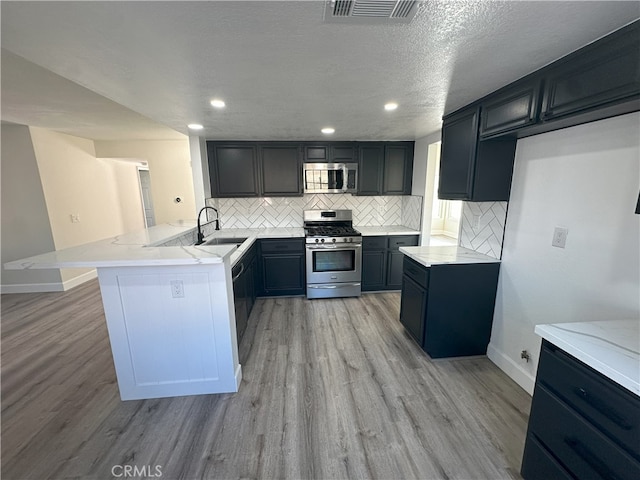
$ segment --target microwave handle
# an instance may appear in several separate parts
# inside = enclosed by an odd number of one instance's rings
[[[343,184],[342,189],[343,193],[347,193],[348,189],[348,168],[346,164],[342,164],[343,176]]]

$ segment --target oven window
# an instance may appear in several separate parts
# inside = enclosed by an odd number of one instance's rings
[[[329,250],[325,251],[313,251],[313,272],[317,273],[322,272],[349,271],[355,270],[355,250]]]

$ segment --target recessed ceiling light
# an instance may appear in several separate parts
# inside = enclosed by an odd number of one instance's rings
[[[204,128],[203,125],[199,124],[188,124],[188,128],[192,130],[201,130]]]
[[[396,103],[391,102],[384,105],[384,109],[388,111],[392,111],[398,108],[398,104]]]
[[[225,102],[221,100],[217,99],[215,99],[210,102],[213,107],[218,108],[224,108],[225,106]]]
[[[321,131],[323,134],[328,135],[333,134],[335,131],[335,129],[331,127],[324,127],[326,128],[322,128]]]

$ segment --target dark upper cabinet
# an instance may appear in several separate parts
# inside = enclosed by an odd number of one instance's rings
[[[472,186],[471,184],[478,138],[478,124],[479,108],[471,108],[443,121],[438,197],[442,199],[469,199]]]
[[[324,143],[309,143],[305,144],[303,149],[304,153],[303,158],[304,162],[309,163],[336,162],[350,162],[357,161],[356,148],[355,143],[346,143],[342,142],[338,143],[330,142]]]
[[[484,138],[505,133],[534,124],[538,119],[539,106],[540,79],[536,78],[529,81],[520,83],[514,87],[501,90],[482,101],[481,106],[480,129],[480,137]]]
[[[299,144],[259,144],[259,150],[260,158],[262,187],[260,192],[265,196],[298,196],[302,195],[301,150]]]
[[[388,143],[385,147],[384,169],[382,195],[411,195],[412,170],[413,164],[413,142],[404,142],[402,143]]]
[[[207,142],[207,150],[212,193],[212,197],[255,197],[260,195],[258,176],[259,171],[257,149],[255,144]]]
[[[384,157],[385,149],[384,144],[376,143],[366,143],[360,145],[359,151],[360,155],[358,174],[358,195],[380,195],[382,188],[382,183],[384,164]]]
[[[480,141],[478,127],[480,112],[478,105],[444,118],[443,124],[438,195],[439,199],[474,201],[507,201],[509,197],[515,152],[516,137],[506,136]]]
[[[640,95],[640,21],[634,23],[560,60],[544,71],[544,80],[545,84],[541,120],[547,121],[622,102]]]
[[[413,152],[414,146],[413,142],[363,142],[359,146],[358,195],[411,195],[411,190],[413,159]]]
[[[207,142],[207,148],[212,197],[246,197],[269,196],[302,196],[302,186],[301,149],[300,144],[294,143],[218,142]]]

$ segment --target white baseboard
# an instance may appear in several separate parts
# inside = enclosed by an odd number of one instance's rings
[[[51,283],[18,284],[2,285],[0,287],[0,293],[4,294],[25,293],[34,293],[57,292],[65,291],[62,282],[53,282]]]
[[[59,292],[67,291],[81,284],[91,280],[97,277],[97,271],[94,269],[63,282],[42,283],[24,284],[18,284],[0,285],[0,294],[29,293],[36,293]]]
[[[94,269],[77,276],[63,282],[63,290],[66,291],[90,280],[97,278],[97,271],[98,270]]]
[[[487,350],[487,357],[513,380],[527,392],[531,395],[533,395],[535,381],[535,377],[532,376],[524,370],[515,362],[505,354],[497,349],[490,343]]]

